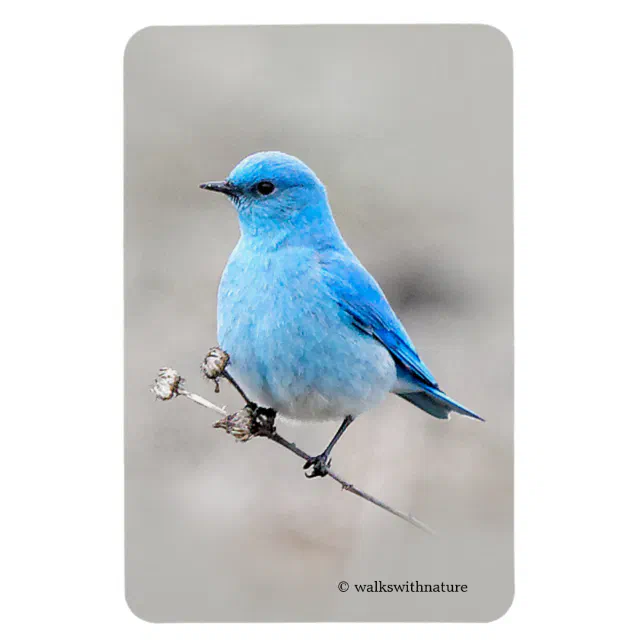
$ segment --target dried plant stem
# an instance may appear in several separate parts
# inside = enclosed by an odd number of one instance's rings
[[[178,396],[182,396],[226,418],[233,425],[240,412],[227,417],[226,411],[204,398],[187,390],[184,385],[184,381],[174,370],[168,369],[161,370],[152,390],[160,400],[169,400]],[[293,442],[288,441],[276,432],[273,424],[274,416],[267,421],[265,417],[253,427],[246,431],[244,427],[229,429],[223,420],[220,425],[240,440],[247,440],[253,436],[262,436],[290,451],[306,462],[312,457],[302,450]],[[340,484],[343,490],[347,491],[379,507],[431,535],[435,535],[434,531],[409,513],[403,513],[373,496],[351,484],[328,467],[326,471],[328,476]],[[238,392],[245,402],[248,416],[255,416],[261,409],[247,397],[243,389],[224,369],[220,375],[228,380]]]
[[[222,376],[226,378],[239,394],[247,405],[253,405],[256,404],[252,402],[241,387],[236,381],[228,372],[224,370]]]
[[[355,486],[344,479],[339,475],[329,468],[327,468],[327,475],[339,483],[342,487],[342,489],[368,501],[373,504],[410,523],[427,533],[435,536],[437,534],[433,530],[409,513],[405,514]],[[295,445],[295,443],[288,441],[275,432],[267,437],[274,442],[289,450],[306,461],[310,459],[309,455]]]
[[[199,395],[185,390],[186,389],[181,388],[178,392],[178,394],[183,396],[202,406],[214,411],[224,417],[228,414],[223,407],[219,407],[208,400]]]

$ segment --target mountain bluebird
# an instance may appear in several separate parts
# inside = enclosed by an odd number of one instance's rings
[[[344,241],[333,218],[324,185],[309,167],[295,157],[279,152],[258,152],[241,161],[225,181],[202,183],[201,188],[222,193],[232,201],[239,215],[241,237],[230,257],[220,282],[218,297],[218,337],[220,346],[230,355],[229,371],[253,399],[287,417],[300,420],[343,419],[341,426],[323,453],[307,462],[304,467],[312,469],[308,477],[324,476],[330,463],[330,452],[350,423],[363,412],[380,403],[391,391],[433,416],[444,420],[453,411],[482,421],[480,417],[445,394],[419,355],[375,279],[368,273]]]

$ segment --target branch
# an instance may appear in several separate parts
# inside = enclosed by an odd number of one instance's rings
[[[262,436],[290,451],[307,462],[311,456],[277,433],[274,425],[276,414],[274,410],[261,407],[249,399],[243,390],[226,369],[229,357],[220,348],[213,348],[208,353],[202,365],[202,372],[205,377],[215,382],[215,391],[219,392],[219,379],[223,377],[230,382],[244,400],[246,404],[244,408],[228,416],[224,408],[219,407],[208,400],[187,390],[184,385],[184,379],[172,368],[161,368],[151,390],[159,400],[170,400],[176,397],[182,396],[220,415],[222,419],[214,423],[213,427],[224,430],[241,442],[246,442],[252,438]],[[409,513],[403,513],[350,483],[328,467],[327,475],[340,484],[343,489],[379,507],[413,525],[431,535],[435,535],[434,531]]]

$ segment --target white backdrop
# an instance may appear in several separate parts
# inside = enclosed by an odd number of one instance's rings
[[[500,2],[396,3],[396,7],[353,7],[330,2],[314,11],[292,3],[223,7],[210,2],[140,3],[103,13],[94,5],[63,2],[11,7],[3,23],[5,138],[3,262],[8,327],[3,337],[5,413],[3,480],[4,629],[13,641],[35,641],[63,633],[67,641],[212,641],[212,637],[255,636],[317,641],[333,636],[440,636],[441,641],[532,641],[590,634],[606,638],[641,630],[638,614],[642,563],[640,513],[642,434],[637,414],[642,319],[637,300],[640,289],[642,103],[639,64],[643,51],[632,3],[612,2],[604,11],[580,2],[544,2],[531,6]],[[501,28],[514,44],[515,60],[517,399],[517,595],[509,614],[491,625],[339,626],[152,626],[130,615],[123,599],[122,505],[121,166],[121,51],[130,33],[148,24],[205,24],[213,22],[374,22],[487,22]]]

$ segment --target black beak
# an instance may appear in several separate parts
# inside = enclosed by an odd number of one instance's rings
[[[202,183],[199,187],[202,189],[218,192],[222,193],[230,197],[238,197],[239,193],[238,189],[234,186],[226,181],[213,182]]]

